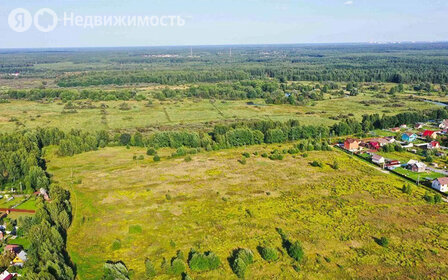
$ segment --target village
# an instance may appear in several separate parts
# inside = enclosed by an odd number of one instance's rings
[[[350,138],[339,144],[337,146],[348,152],[372,163],[384,170],[398,175],[419,185],[423,184],[446,196],[448,192],[448,164],[446,156],[448,148],[441,145],[442,140],[448,136],[448,120],[444,120],[439,124],[434,122],[424,123],[418,123],[412,127],[405,125],[385,130],[371,132],[372,137],[360,139]]]
[[[16,192],[16,190],[12,190],[7,194],[3,193],[0,197],[0,253],[0,267],[7,269],[0,273],[0,280],[7,280],[14,279],[21,276],[20,272],[28,259],[26,250],[30,245],[28,241],[24,238],[23,233],[19,225],[19,220],[34,215],[37,201],[38,199],[42,199],[46,201],[50,201],[48,193],[46,189],[41,189],[32,194],[21,194]]]

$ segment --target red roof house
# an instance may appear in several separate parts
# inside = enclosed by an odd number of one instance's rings
[[[435,139],[437,138],[437,132],[428,130],[425,130],[423,133],[423,137],[427,137]]]
[[[430,141],[432,142],[428,143],[427,148],[430,149],[439,149],[440,147],[440,143],[436,141]]]

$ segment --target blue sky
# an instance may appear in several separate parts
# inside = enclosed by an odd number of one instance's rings
[[[448,41],[448,1],[444,0],[227,0],[67,0],[24,0],[18,1],[0,0],[0,48],[69,47],[132,46],[201,45],[301,43],[367,42],[376,41]],[[85,28],[65,26],[60,22],[54,31],[42,33],[33,26],[26,32],[17,33],[8,26],[8,16],[14,8],[25,8],[33,14],[41,8],[50,8],[56,12],[61,20],[64,12],[84,16],[153,16],[176,15],[187,19],[185,26],[165,27],[107,27]]]

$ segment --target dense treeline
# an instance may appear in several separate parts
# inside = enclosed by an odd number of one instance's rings
[[[335,66],[331,69],[320,67],[305,67],[308,68],[289,66],[291,67],[252,67],[251,69],[243,70],[238,69],[232,70],[223,69],[191,71],[165,71],[151,72],[141,71],[121,72],[117,71],[95,72],[84,73],[62,77],[57,82],[60,87],[92,86],[105,85],[119,85],[145,83],[152,83],[170,85],[174,85],[190,83],[231,81],[238,81],[250,79],[276,78],[281,81],[317,81],[322,82],[326,81],[341,82],[353,81],[354,82],[377,82],[410,83],[428,82],[433,83],[448,83],[448,67],[440,64],[440,68],[429,66],[425,66],[414,64],[404,64],[400,66],[393,67],[389,65],[356,67],[355,65],[348,66]]]
[[[123,133],[111,135],[105,131],[90,132],[75,130],[65,133],[56,128],[44,129],[37,130],[36,136],[41,146],[50,145],[59,145],[58,154],[62,156],[70,156],[87,151],[95,150],[108,145],[134,146],[158,148],[167,147],[178,149],[183,147],[215,150],[241,146],[268,143],[281,143],[303,139],[326,139],[333,136],[339,136],[361,134],[371,130],[395,127],[404,124],[410,125],[419,122],[431,120],[438,120],[448,118],[448,112],[445,108],[418,112],[406,112],[393,116],[365,115],[361,122],[351,118],[346,119],[330,127],[324,126],[305,126],[294,120],[283,122],[278,122],[262,120],[246,121],[237,122],[225,125],[215,125],[211,131],[168,131],[158,132],[145,136],[138,132],[133,134]],[[182,155],[187,153],[180,151]],[[155,154],[154,150],[151,154]]]
[[[66,232],[71,222],[71,206],[69,200],[69,192],[51,184],[45,169],[45,162],[41,157],[43,146],[56,143],[64,136],[58,129],[46,129],[29,132],[19,132],[8,134],[0,134],[0,185],[2,189],[12,187],[29,193],[42,188],[49,191],[50,203],[41,198],[38,199],[36,214],[32,217],[21,218],[18,223],[20,235],[25,237],[31,244],[27,251],[28,257],[23,272],[25,278],[34,280],[43,279],[53,280],[60,279],[74,279],[75,272],[66,251]]]
[[[37,210],[35,215],[31,217],[27,217],[19,220],[19,225],[26,238],[31,244],[27,251],[28,259],[24,267],[23,275],[26,279],[35,280],[71,280],[75,278],[75,271],[66,250],[66,233],[71,223],[71,205],[69,201],[70,197],[69,192],[57,186],[51,185],[49,193],[52,202],[47,202],[40,198],[37,206]]]
[[[32,192],[40,188],[45,188],[49,186],[49,181],[42,167],[46,165],[41,158],[41,152],[37,135],[34,133],[26,132],[28,133],[0,134],[0,188],[4,190],[9,183],[15,183],[14,187],[20,186],[23,191]]]
[[[12,99],[26,99],[30,100],[53,99],[57,98],[66,101],[74,100],[89,99],[95,101],[127,100],[136,99],[142,98],[137,95],[135,90],[126,89],[118,90],[114,90],[86,89],[82,90],[70,89],[53,89],[37,88],[28,90],[14,89],[9,90],[5,93],[5,97]]]

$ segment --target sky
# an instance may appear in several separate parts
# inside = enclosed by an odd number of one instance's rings
[[[94,47],[206,45],[325,43],[423,41],[448,41],[448,0],[442,0],[145,0],[22,0],[18,1],[0,0],[0,48]],[[69,17],[72,13],[88,24],[88,16],[106,17],[151,16],[158,19],[165,16],[179,17],[186,21],[184,25],[162,26],[156,24],[149,26],[71,26],[69,21],[63,21],[65,12]],[[54,11],[58,19],[54,30],[47,32],[40,31],[35,25],[35,17],[29,29],[23,32],[16,32],[10,27],[11,19],[14,27],[21,26],[16,15],[10,16],[16,8],[23,8],[29,11],[32,18],[41,8],[48,8]],[[38,25],[45,27],[51,26],[53,17],[48,13],[39,13]]]

